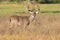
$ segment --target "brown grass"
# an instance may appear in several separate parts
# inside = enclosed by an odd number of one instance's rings
[[[13,28],[12,29],[14,30],[9,29],[9,16],[11,15],[1,15],[0,18],[0,40],[60,40],[60,14],[55,14],[57,15],[51,14],[39,14],[33,22],[28,26],[26,30],[24,29],[23,31],[19,31],[18,32],[18,27],[15,28],[17,29]],[[21,29],[19,29],[19,30],[23,30]]]

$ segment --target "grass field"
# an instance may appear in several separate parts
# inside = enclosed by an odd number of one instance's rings
[[[26,11],[25,10],[24,6],[20,4],[0,4],[0,14],[7,14],[18,13]],[[60,5],[59,7],[60,4],[40,4],[40,7],[41,13],[60,13]]]
[[[19,33],[17,31],[18,29],[17,26],[15,30],[13,27],[14,32],[13,30],[12,33],[14,34],[9,33],[12,32],[10,31],[9,26],[9,16],[13,14],[26,15],[27,17],[27,12],[26,14],[24,13],[25,9],[24,11],[25,7],[24,9],[23,5],[19,4],[0,4],[0,40],[60,40],[60,4],[40,4],[40,8],[41,10],[39,14],[37,14],[37,16],[35,20],[27,27],[27,29],[22,32],[21,30]]]

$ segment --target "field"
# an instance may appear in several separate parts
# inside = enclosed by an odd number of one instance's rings
[[[28,26],[26,30],[25,29],[22,31],[18,32],[18,27],[15,28],[17,29],[11,28],[15,31],[10,30],[9,27],[9,19],[10,15],[17,14],[22,15],[26,15],[27,16],[28,15],[29,17],[29,14],[24,12],[25,10],[23,9],[25,9],[22,4],[0,4],[0,40],[60,40],[60,5],[59,7],[60,4],[40,4],[40,8],[41,10],[39,14],[38,13],[34,21]],[[19,30],[21,30],[20,28]]]

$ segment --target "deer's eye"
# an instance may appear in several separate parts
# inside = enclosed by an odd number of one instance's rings
[[[28,11],[30,11],[29,9]]]

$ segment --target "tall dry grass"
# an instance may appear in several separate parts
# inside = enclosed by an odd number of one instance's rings
[[[18,30],[18,27],[10,29],[9,26],[8,22],[9,20],[8,21],[9,17],[8,15],[5,16],[4,14],[5,18],[3,19],[2,15],[0,18],[1,18],[0,22],[1,20],[0,27],[0,40],[60,40],[60,18],[59,20],[60,16],[59,14],[54,15],[52,14],[46,14],[48,15],[44,14],[39,14],[41,15],[38,15],[32,23],[28,26],[26,30],[24,29],[23,31],[20,27]],[[23,27],[22,26],[22,28],[23,28]]]

